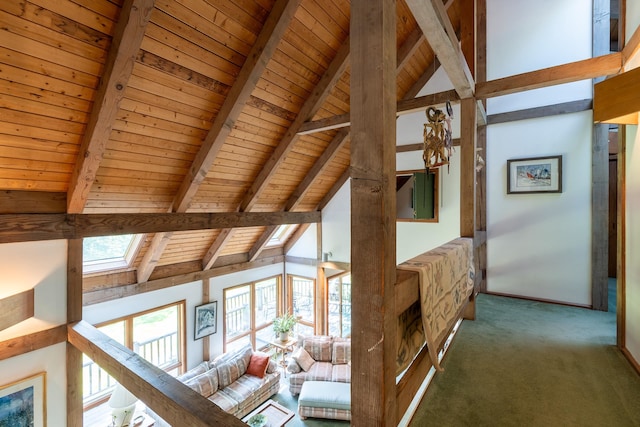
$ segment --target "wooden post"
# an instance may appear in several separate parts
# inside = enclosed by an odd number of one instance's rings
[[[473,238],[475,233],[475,177],[476,141],[477,115],[476,102],[474,98],[461,99],[461,103],[460,168],[460,236]]]
[[[210,279],[207,277],[202,279],[202,303],[204,304],[210,302]],[[203,346],[203,361],[208,361],[211,359],[210,354],[210,336],[204,337],[202,342]],[[186,365],[185,368],[186,371]]]
[[[82,352],[68,342],[67,341],[66,348],[67,405],[67,427],[82,427],[83,423],[83,401]],[[68,325],[82,320],[82,280],[83,258],[83,239],[68,239],[67,258],[67,323]]]
[[[351,407],[353,426],[396,426],[395,375],[395,329],[396,325],[394,289],[396,277],[396,210],[395,189],[396,103],[396,5],[394,1],[382,0],[352,0],[351,5],[351,134],[351,260],[353,293],[352,322],[352,339],[354,352],[352,358]]]
[[[478,242],[476,253],[477,257],[477,262],[476,277],[480,277],[480,283],[477,292],[487,292],[487,286],[486,276],[487,260],[486,219],[487,210],[486,200],[486,166],[476,173],[476,230],[484,234],[482,243]],[[476,71],[475,78],[476,84],[482,82],[486,82],[486,0],[475,0],[476,12]],[[478,150],[476,158],[476,163],[479,155],[486,161],[487,153],[486,126],[480,126],[477,130],[477,136],[476,145]],[[486,100],[482,101],[486,110]]]
[[[591,225],[592,245],[591,252],[592,306],[594,310],[608,311],[608,231],[609,197],[608,192],[609,188],[608,153],[608,124],[594,124],[592,142],[592,192],[591,201],[592,221]],[[610,49],[609,42],[610,32],[609,28],[610,8],[609,0],[593,0],[593,57],[608,54]],[[593,80],[594,85],[605,78],[598,78]]]

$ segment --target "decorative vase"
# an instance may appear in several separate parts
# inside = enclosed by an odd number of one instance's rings
[[[282,342],[286,342],[289,338],[289,332],[281,332],[280,334],[280,338]]]

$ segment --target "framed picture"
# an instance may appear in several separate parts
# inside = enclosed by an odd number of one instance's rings
[[[22,426],[45,427],[46,423],[45,386],[45,373],[43,372],[32,376],[6,385],[0,386],[0,426]]]
[[[558,156],[553,156],[529,158],[507,160],[507,194],[522,193],[562,193],[562,155]]]
[[[217,301],[208,303],[195,307],[195,340],[199,339],[217,332]]]

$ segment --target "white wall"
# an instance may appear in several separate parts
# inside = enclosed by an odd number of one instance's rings
[[[640,256],[640,132],[637,132],[637,126],[627,126],[626,174],[626,192],[625,196],[626,202],[626,283],[626,333],[625,337],[626,347],[636,361],[640,364],[640,265],[637,261]]]
[[[59,344],[0,361],[0,386],[32,376],[41,372],[45,372],[46,392],[46,426],[67,426],[66,407],[66,343]]]
[[[591,304],[590,252],[591,218],[591,155],[592,113],[579,113],[487,126],[487,283],[489,291],[584,305]],[[586,58],[591,55],[591,2],[571,0],[528,2],[514,2],[510,0],[488,0],[487,5],[487,66],[488,80]],[[563,154],[563,192],[559,194],[506,194],[506,160],[516,158],[522,158]],[[591,82],[587,81],[507,96],[489,100],[489,114],[592,97]]]
[[[0,244],[0,299],[34,288],[34,317],[4,330],[0,331],[0,342],[17,337],[66,323],[66,275],[67,243],[63,240],[52,241]],[[46,372],[46,390],[47,426],[66,426],[66,346],[64,342],[52,346],[0,361],[0,386],[34,375],[40,372]]]
[[[490,80],[589,58],[592,51],[591,33],[592,2],[583,0],[551,0],[533,1],[487,0],[487,79]],[[588,80],[579,82],[529,91],[524,94],[515,94],[487,99],[487,109],[489,114],[493,114],[581,99],[591,98],[592,83]]]
[[[302,236],[296,243],[289,251],[286,255],[291,256],[298,257],[315,259],[317,256],[317,224],[311,224]]]
[[[344,184],[322,211],[322,246],[323,252],[332,252],[330,260],[344,262],[351,262],[351,246],[350,235],[351,231],[350,222],[351,217],[350,200],[350,180],[347,180]]]
[[[591,111],[569,115],[522,121],[490,126],[487,131],[489,150],[487,165],[487,232],[488,236],[487,257],[488,291],[587,305],[591,302],[590,265],[590,198],[591,178],[590,167]],[[506,159],[552,155],[563,155],[563,192],[544,194],[506,194]]]

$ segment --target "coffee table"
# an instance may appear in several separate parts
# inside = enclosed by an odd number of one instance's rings
[[[241,420],[246,423],[251,417],[257,414],[262,414],[266,416],[268,421],[265,427],[281,427],[294,417],[295,413],[286,408],[273,400],[269,399]]]

